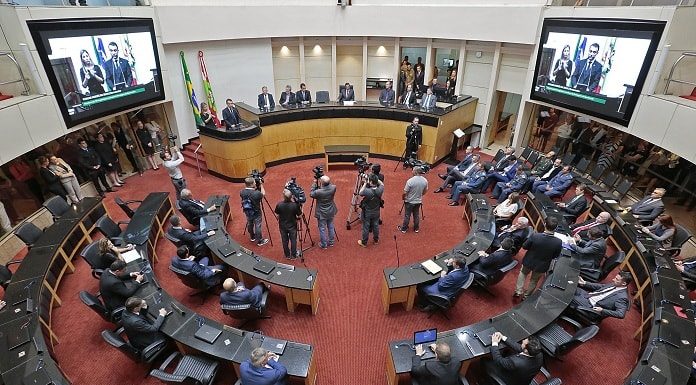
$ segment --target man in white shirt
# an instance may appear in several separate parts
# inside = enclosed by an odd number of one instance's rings
[[[163,161],[163,165],[167,171],[170,177],[176,192],[177,203],[181,196],[181,191],[185,188],[187,188],[187,184],[179,165],[184,162],[184,158],[177,146],[170,148],[174,155],[173,157],[171,152],[162,152],[160,156]]]
[[[268,93],[268,89],[265,85],[262,88],[262,93],[258,95],[258,105],[259,109],[264,110],[269,110],[274,108],[275,106],[275,102],[272,94]]]

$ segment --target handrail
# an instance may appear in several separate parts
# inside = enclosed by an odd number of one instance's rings
[[[690,51],[684,51],[680,56],[674,63],[669,73],[665,87],[663,93],[666,95],[671,82],[683,84],[688,84],[696,86],[696,82],[692,82],[678,79],[672,79],[673,73],[676,67],[683,58],[688,57],[696,57],[696,52]]]
[[[29,85],[26,79],[20,66],[12,54],[8,52],[0,52],[0,56],[5,56],[9,58],[13,62],[19,73],[20,79],[9,81],[4,82],[0,82],[0,85],[12,84],[21,82],[24,87],[24,92],[22,92],[22,95],[29,95],[30,90]]]
[[[194,152],[194,156],[196,161],[196,163],[198,170],[199,177],[202,177],[200,165],[198,156],[198,152],[202,146],[202,144],[199,144]]]

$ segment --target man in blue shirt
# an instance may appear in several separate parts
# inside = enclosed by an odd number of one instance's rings
[[[279,356],[262,348],[257,348],[252,351],[250,359],[241,363],[240,368],[240,377],[242,385],[284,385],[287,373],[287,369],[277,361]]]
[[[418,287],[420,307],[425,306],[424,311],[432,310],[425,299],[426,295],[442,295],[447,297],[451,300],[460,292],[461,288],[468,279],[470,273],[467,267],[465,258],[458,256],[445,261],[451,269],[449,272],[443,270],[439,279],[434,283]]]
[[[189,249],[186,245],[182,245],[177,250],[177,256],[172,258],[171,265],[175,268],[189,272],[201,280],[206,282],[207,285],[212,286],[218,285],[222,280],[224,278],[222,273],[224,268],[223,265],[208,266],[210,262],[208,257],[203,257],[197,263],[194,256],[189,254]]]

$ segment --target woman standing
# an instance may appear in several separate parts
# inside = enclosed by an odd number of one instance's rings
[[[104,93],[105,91],[103,87],[104,77],[102,69],[97,65],[93,63],[90,54],[85,50],[80,50],[80,58],[83,66],[80,69],[80,76],[82,83],[82,87],[88,89],[88,93],[90,96]]]
[[[208,104],[204,102],[203,101],[200,105],[201,111],[201,117],[206,127],[211,129],[215,129],[217,128]]]
[[[653,225],[646,227],[642,227],[641,230],[655,240],[661,243],[664,247],[671,247],[672,243],[672,238],[676,230],[676,227],[671,216],[666,214],[661,214],[654,221]]]
[[[157,122],[153,119],[149,119],[151,120],[147,123],[145,125],[146,130],[150,133],[152,142],[155,148],[155,151],[162,151],[161,144],[161,138],[160,134],[161,132],[161,128]]]
[[[552,83],[563,86],[567,86],[567,81],[570,77],[573,72],[573,67],[574,65],[572,60],[570,60],[570,47],[571,46],[567,45],[563,48],[561,57],[557,60],[554,66],[551,79]]]
[[[63,187],[67,193],[68,198],[70,198],[70,203],[75,204],[82,200],[84,197],[81,191],[80,185],[71,167],[64,161],[54,155],[48,154],[49,164],[50,162],[49,168],[54,174],[58,176]]]
[[[117,173],[117,164],[118,159],[114,150],[111,144],[105,141],[105,137],[100,132],[97,136],[97,141],[94,145],[94,149],[99,156],[105,172],[112,186],[120,187],[126,182],[119,180]]]
[[[154,170],[158,170],[159,168],[155,162],[154,157],[155,147],[152,141],[152,137],[150,134],[145,128],[141,120],[136,120],[135,124],[136,128],[136,135],[139,141],[147,159],[150,164]]]
[[[49,169],[49,159],[43,155],[38,158],[39,166],[40,164],[39,172],[42,178],[47,185],[48,190],[52,193],[61,197],[67,200],[66,196],[66,192],[62,185],[59,177],[54,172]]]

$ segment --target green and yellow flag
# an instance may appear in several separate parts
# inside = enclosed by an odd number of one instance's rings
[[[184,51],[180,51],[180,55],[182,67],[186,88],[191,105],[195,121],[197,126],[203,126],[204,124],[201,117],[199,107],[189,74],[184,55]]]

